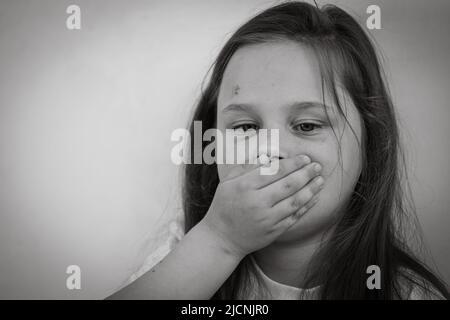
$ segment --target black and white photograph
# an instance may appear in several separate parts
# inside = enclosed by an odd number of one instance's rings
[[[448,300],[450,296],[450,1],[444,0],[187,0],[0,0],[0,300],[100,300],[111,305],[112,300],[187,300],[173,311],[182,320],[184,315],[208,318],[244,316],[258,320],[275,313],[270,304],[272,300]],[[197,300],[253,300],[221,309]]]

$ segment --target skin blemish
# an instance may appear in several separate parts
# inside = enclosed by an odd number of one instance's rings
[[[238,95],[240,90],[241,89],[239,85],[237,85],[233,87],[233,95]]]

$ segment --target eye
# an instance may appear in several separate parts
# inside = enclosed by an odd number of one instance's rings
[[[259,129],[258,125],[250,123],[241,123],[243,124],[238,124],[232,127],[232,129],[238,133],[244,133],[251,129],[255,130],[255,131]]]
[[[293,125],[293,129],[296,131],[299,131],[305,133],[310,133],[316,129],[319,128],[319,129],[322,128],[322,125],[316,123],[310,122],[302,122],[304,123],[300,123]]]

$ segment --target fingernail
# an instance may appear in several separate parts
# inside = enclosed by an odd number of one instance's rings
[[[318,163],[317,162],[314,166],[314,170],[317,172],[320,172],[322,168],[322,166]]]
[[[322,186],[324,182],[324,180],[322,176],[319,176],[316,181],[316,182],[318,186]]]
[[[301,156],[301,157],[303,161],[307,164],[308,164],[312,161],[311,160],[308,156],[304,155]]]

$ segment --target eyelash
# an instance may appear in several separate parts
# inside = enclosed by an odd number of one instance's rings
[[[236,125],[231,128],[236,131],[237,130],[243,127],[248,126],[252,126],[252,128],[243,129],[244,132],[248,131],[250,129],[259,130],[258,125],[251,123],[243,123]],[[254,128],[255,127],[257,128]]]
[[[303,133],[308,133],[314,131],[314,129],[321,129],[323,126],[319,124],[312,122],[302,122],[304,123],[300,123],[293,125],[293,128],[300,126],[309,125],[307,126],[311,126],[314,128],[311,130],[302,130]]]
[[[321,129],[323,126],[319,124],[312,122],[301,122],[303,123],[298,123],[292,126],[292,128],[300,127],[306,125],[314,127],[310,130],[300,130],[303,133],[307,134],[310,132],[314,131],[314,129]],[[242,128],[244,132],[246,132],[250,129],[253,129],[257,131],[259,129],[258,125],[251,123],[242,123],[232,127],[232,129],[236,131],[237,130],[241,128]],[[294,130],[297,132],[299,130]],[[245,129],[242,127],[246,127]]]

